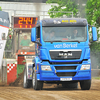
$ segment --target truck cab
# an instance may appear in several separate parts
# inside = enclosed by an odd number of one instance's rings
[[[31,33],[31,41],[35,43],[36,44],[35,49],[36,57],[34,58],[34,62],[32,76],[32,83],[33,87],[35,90],[42,89],[43,87],[43,83],[51,83],[62,84],[63,87],[69,87],[69,85],[78,87],[77,86],[77,83],[80,82],[81,89],[84,90],[89,90],[91,86],[91,65],[89,41],[89,27],[87,20],[83,18],[57,18],[51,19],[53,18],[49,19],[43,19],[42,21],[38,21],[36,27],[32,28]],[[97,41],[97,35],[96,28],[94,27],[92,27],[92,31],[93,41]]]

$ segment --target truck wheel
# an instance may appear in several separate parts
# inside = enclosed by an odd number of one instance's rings
[[[24,72],[23,85],[24,88],[30,88],[32,85],[32,81],[28,79],[27,78],[27,71],[25,66]]]
[[[32,83],[34,90],[42,90],[43,86],[43,82],[37,80],[36,72],[35,71],[35,67],[34,67],[32,75]]]
[[[83,80],[85,81],[81,81],[80,84],[81,90],[89,90],[91,86],[91,80]]]
[[[66,83],[64,83],[63,82],[62,87],[66,88],[77,89],[78,87],[78,82],[74,83],[68,83],[70,84]]]

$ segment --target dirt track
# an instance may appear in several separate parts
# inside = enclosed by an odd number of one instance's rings
[[[32,89],[34,88],[25,89],[22,87],[6,86],[4,86],[0,85],[0,100],[100,100],[100,80],[92,80],[92,86],[90,90],[81,90],[80,87],[76,90],[71,90],[63,88],[60,86],[48,84],[49,85],[44,85],[43,90],[36,91]]]

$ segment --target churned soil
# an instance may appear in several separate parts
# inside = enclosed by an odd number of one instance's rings
[[[13,82],[11,85],[11,86],[6,85],[2,85],[1,83],[0,88],[0,100],[100,100],[100,80],[93,79],[92,81],[92,85],[90,90],[81,90],[79,85],[78,89],[74,89],[74,90],[72,89],[62,88],[62,86],[60,85],[57,86],[56,84],[44,84],[43,90],[39,90],[37,91],[32,88],[33,87],[26,89],[25,90],[22,86],[22,80],[21,81],[17,79],[14,84]],[[20,75],[22,75],[20,79],[24,79],[23,78],[23,74]],[[16,83],[18,82],[19,84]]]
[[[9,86],[21,86],[22,88],[23,84],[23,76],[24,72],[20,74],[19,75],[19,76],[14,82],[9,84]]]

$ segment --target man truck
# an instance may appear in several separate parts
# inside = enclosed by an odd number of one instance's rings
[[[51,83],[62,84],[63,87],[70,87],[77,88],[78,82],[80,82],[80,86],[82,90],[89,90],[91,86],[91,64],[90,53],[90,49],[89,44],[90,46],[89,35],[89,29],[90,25],[88,25],[88,23],[86,19],[82,18],[53,18],[55,19],[49,18],[51,19],[43,19],[42,21],[38,21],[36,27],[33,27],[31,30],[31,41],[35,43],[35,52],[36,54],[33,60],[33,64],[30,66],[24,65],[26,66],[24,72],[24,82],[23,84],[26,89],[32,85],[35,90],[41,90],[43,87],[43,83]],[[92,32],[92,37],[93,41],[97,41],[97,34],[96,27],[91,26]],[[32,68],[30,70],[30,72],[32,77],[30,78],[28,78],[29,69],[28,67]],[[76,30],[76,34],[75,32]]]

